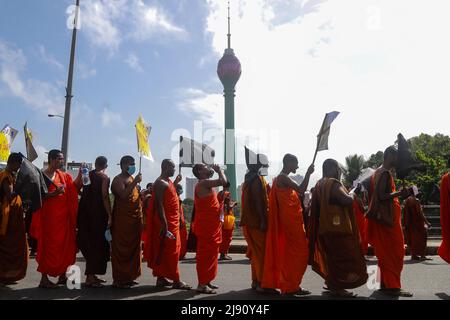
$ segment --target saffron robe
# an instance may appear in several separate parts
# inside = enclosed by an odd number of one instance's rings
[[[450,264],[450,173],[445,174],[443,177],[441,182],[440,193],[440,216],[442,235],[443,240],[438,250],[438,253],[441,258]]]

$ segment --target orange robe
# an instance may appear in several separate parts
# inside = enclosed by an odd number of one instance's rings
[[[152,197],[147,213],[147,220],[151,224],[146,228],[150,233],[146,236],[149,240],[147,258],[148,265],[153,271],[153,276],[167,278],[175,282],[180,282],[180,275],[178,267],[181,245],[179,224],[180,216],[180,210],[179,199],[173,182],[169,180],[169,187],[165,189],[163,200],[163,204],[165,215],[167,221],[168,231],[174,235],[176,239],[171,239],[167,237],[160,238],[161,222],[157,207],[156,198]]]
[[[442,179],[441,183],[440,196],[440,216],[442,235],[443,240],[438,250],[438,253],[441,258],[450,264],[450,173],[447,173]]]
[[[114,207],[113,209],[111,233],[112,234],[111,251],[112,272],[114,281],[120,284],[129,284],[141,275],[141,241],[142,219],[142,210],[141,201],[138,189],[134,188],[130,196],[126,199],[121,199],[115,195]]]
[[[300,200],[296,191],[288,188],[279,188],[275,179],[272,186],[269,201],[268,229],[266,239],[266,244],[263,279],[262,284],[262,288],[276,288],[280,289],[282,293],[294,293],[298,291],[304,274],[307,268],[309,255],[308,244],[304,227],[302,211]]]
[[[78,194],[77,189],[70,175],[57,169],[54,182],[58,186],[65,185],[65,190],[64,194],[44,200],[42,208],[33,214],[31,230],[32,236],[38,240],[38,246],[36,260],[38,263],[38,272],[55,277],[65,275],[68,267],[75,264],[77,251],[76,238],[77,217],[78,203]],[[53,184],[49,188],[49,192],[54,192],[57,188]]]
[[[403,232],[401,222],[401,207],[399,199],[395,198],[392,202],[393,210],[393,217],[394,225],[391,227],[385,226],[378,223],[371,219],[368,219],[368,238],[369,242],[374,248],[376,256],[378,260],[378,265],[381,275],[381,288],[392,289],[401,289],[401,274],[403,267],[403,262],[405,253]],[[372,185],[371,190],[373,190],[372,194],[377,192],[375,184],[375,177],[383,172],[379,168],[372,177]],[[393,178],[391,174],[391,193],[396,191],[396,186]]]
[[[366,264],[360,248],[360,238],[353,210],[353,206],[344,206],[333,203],[331,199],[331,191],[334,184],[340,182],[334,179],[324,178],[317,183],[312,196],[309,232],[310,257],[312,269],[322,277],[329,288],[334,290],[341,289],[353,289],[362,286],[367,282],[368,277]],[[328,229],[327,222],[335,224],[336,218],[340,227],[339,232]]]
[[[234,224],[232,229],[225,229],[224,225],[223,224],[222,231],[222,237],[219,252],[222,254],[227,254],[229,250],[231,244],[233,232],[234,230]],[[233,215],[233,211],[231,208],[228,213],[225,213],[225,215]]]
[[[201,198],[197,196],[197,192],[195,192],[195,198],[194,202],[195,210],[195,234],[197,238],[196,259],[196,266],[199,284],[205,285],[211,282],[217,276],[219,247],[220,247],[222,226],[220,219],[220,204],[218,200],[216,192],[212,190],[212,193]]]
[[[405,235],[405,239],[408,246],[410,250],[411,256],[426,256],[427,240],[427,230],[425,226],[427,222],[423,215],[422,208],[419,201],[413,197],[409,197],[405,202],[404,213]]]
[[[180,200],[180,236],[181,244],[180,255],[180,259],[182,259],[186,256],[187,250],[187,245],[188,235],[186,223],[184,213],[183,206]]]
[[[261,283],[263,278],[266,236],[266,232],[261,230],[260,229],[261,222],[259,216],[255,213],[254,202],[257,201],[261,201],[264,208],[268,209],[269,200],[267,191],[268,185],[263,177],[258,177],[262,187],[262,193],[258,194],[256,193],[257,188],[252,188],[257,181],[250,181],[250,186],[248,182],[244,182],[242,189],[241,204],[242,209],[241,214],[241,224],[244,236],[248,245],[247,256],[251,262],[251,267],[252,281]]]
[[[353,210],[358,228],[359,232],[360,240],[361,251],[363,255],[367,255],[368,253],[368,247],[367,226],[367,219],[365,216],[365,212],[363,207],[362,209],[360,202],[355,199],[353,203]]]
[[[10,185],[14,183],[14,179],[12,175],[6,171],[0,171],[0,260],[0,283],[8,284],[25,278],[28,262],[28,248],[25,230],[25,226],[23,214],[22,203],[20,196],[17,196],[11,200],[6,199],[2,194],[2,185],[5,181]]]

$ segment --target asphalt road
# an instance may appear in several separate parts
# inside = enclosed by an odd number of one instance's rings
[[[86,288],[82,285],[80,290],[76,289],[70,290],[65,287],[53,290],[37,289],[41,275],[36,271],[37,267],[35,260],[30,260],[26,278],[15,285],[0,288],[0,300],[10,299],[19,300],[37,299],[42,300],[54,299],[91,300],[105,299],[136,300],[159,299],[181,300],[193,299],[248,300],[287,299],[282,297],[262,295],[250,290],[250,266],[249,261],[243,254],[233,254],[233,261],[220,262],[218,276],[214,283],[220,287],[218,294],[213,296],[195,293],[195,290],[187,291],[181,291],[170,289],[160,289],[155,287],[156,279],[151,275],[151,271],[144,263],[141,277],[137,280],[140,284],[131,289],[115,289],[111,287],[112,280],[110,264],[108,268],[108,273],[104,277],[108,282],[105,287],[100,289]],[[413,262],[406,256],[404,270],[402,276],[402,282],[405,289],[414,293],[414,299],[439,300],[450,300],[450,265],[434,255],[433,260],[419,263]],[[311,291],[312,295],[303,299],[332,299],[322,290],[323,280],[308,267],[301,286]],[[194,255],[188,254],[187,260],[180,262],[180,269],[182,280],[195,287],[197,282]],[[353,291],[358,294],[358,299],[389,299],[364,286]],[[78,259],[77,264],[84,274],[84,259]],[[368,267],[376,265],[376,259],[372,257],[368,263]]]

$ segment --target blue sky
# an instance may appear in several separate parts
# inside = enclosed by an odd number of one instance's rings
[[[237,155],[240,166],[238,181],[243,177],[243,143],[267,153],[272,163],[271,174],[276,174],[282,154],[290,152],[300,156],[300,173],[305,171],[313,155],[316,136],[325,112],[337,110],[342,113],[333,125],[329,151],[319,154],[317,165],[330,156],[343,163],[346,155],[357,153],[367,156],[392,144],[400,131],[408,138],[423,132],[431,134],[438,132],[448,134],[450,50],[446,40],[450,24],[446,17],[450,4],[444,0],[422,1],[348,0],[344,5],[339,1],[309,0],[232,0],[232,45],[242,64],[243,74],[237,86],[236,109],[236,126],[239,130]],[[194,121],[201,121],[204,129],[211,129],[210,136],[222,132],[223,120],[222,86],[216,76],[216,67],[226,45],[226,0],[81,0],[82,8],[77,50],[69,157],[77,161],[92,161],[101,153],[110,159],[110,175],[117,174],[116,164],[123,154],[137,155],[134,123],[140,113],[153,128],[150,140],[155,163],[144,161],[144,181],[154,180],[159,172],[159,161],[174,154],[179,128],[194,134]],[[62,119],[46,117],[49,112],[63,114],[64,99],[71,34],[66,25],[73,0],[0,0],[0,126],[7,123],[21,131],[26,120],[33,133],[40,156],[36,164],[42,164],[45,151],[61,146]],[[24,151],[23,133],[13,145],[13,150]],[[220,137],[211,143],[220,151]]]

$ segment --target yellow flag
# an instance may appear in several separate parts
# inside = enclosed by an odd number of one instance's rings
[[[153,158],[151,154],[149,143],[149,136],[151,131],[151,127],[145,123],[145,122],[142,116],[139,116],[139,117],[136,123],[136,129],[138,148],[138,152],[140,152],[142,156],[143,156],[149,159],[149,160],[153,161]]]
[[[0,162],[7,162],[8,158],[10,154],[9,142],[5,133],[4,132],[0,132]]]

